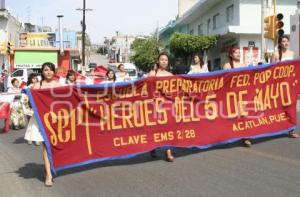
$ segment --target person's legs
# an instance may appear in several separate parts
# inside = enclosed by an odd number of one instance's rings
[[[171,149],[168,149],[165,151],[166,161],[171,162],[175,161],[174,160],[174,155],[173,157]]]
[[[294,130],[290,130],[292,131],[289,131],[288,136],[291,138],[298,138],[299,136]]]
[[[251,143],[250,139],[243,139],[243,143],[245,147],[251,147],[252,145],[252,141]]]
[[[45,169],[44,168],[45,172],[45,186],[52,186],[53,184],[51,169],[50,163],[47,153],[46,148],[44,143],[43,145],[43,149],[42,147],[43,151],[43,157]]]

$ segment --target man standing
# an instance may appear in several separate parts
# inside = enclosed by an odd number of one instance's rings
[[[1,73],[0,80],[0,92],[4,92],[4,80],[3,73]]]
[[[7,91],[8,77],[8,71],[6,70],[4,70],[1,77],[3,81],[3,92],[6,92]]]

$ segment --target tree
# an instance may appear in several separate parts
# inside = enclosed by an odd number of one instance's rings
[[[171,36],[169,46],[170,44],[170,52],[176,57],[181,57],[186,59],[195,53],[201,52],[201,51],[209,49],[211,47],[216,44],[218,37],[219,36],[198,36],[180,33],[176,32]]]
[[[140,39],[136,39],[131,46],[131,47],[134,51],[134,55],[131,56],[131,61],[135,63],[138,68],[146,72],[150,70],[153,63],[155,63],[156,59],[159,54],[159,50],[162,45],[162,44],[155,39],[151,37],[152,38]]]

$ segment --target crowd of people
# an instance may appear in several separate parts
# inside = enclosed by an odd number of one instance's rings
[[[45,186],[53,186],[53,177],[51,172],[49,160],[43,137],[39,130],[36,118],[35,118],[34,113],[29,104],[27,97],[21,94],[20,83],[17,79],[12,79],[11,83],[14,86],[8,90],[8,92],[20,94],[22,96],[16,96],[12,104],[12,128],[17,129],[24,128],[27,121],[28,123],[24,138],[28,141],[28,144],[32,144],[33,142],[37,145],[42,145],[42,150],[45,169]],[[153,66],[152,70],[148,73],[148,77],[154,77],[171,76],[181,74],[187,74],[208,73],[209,71],[207,64],[203,61],[203,57],[199,54],[194,54],[192,65],[188,66],[183,65],[183,62],[181,58],[176,58],[176,63],[171,72],[168,70],[170,61],[168,53],[163,52],[158,55],[157,61]],[[38,76],[33,73],[28,77],[27,88],[36,89],[55,88],[63,85],[54,79],[55,73],[55,65],[51,63],[47,62],[42,65],[41,71],[41,80],[39,81]],[[289,37],[284,36],[279,39],[278,50],[273,53],[272,61],[275,62],[293,59],[295,54],[289,50]],[[119,64],[117,72],[109,69],[106,74],[104,83],[111,83],[130,80],[129,76],[125,69],[123,64]],[[233,48],[229,50],[228,57],[228,62],[224,64],[223,69],[233,69],[247,66],[240,61],[240,48]],[[65,85],[77,85],[76,73],[73,70],[69,70],[65,79]],[[174,157],[170,148],[165,151],[165,158],[167,162],[174,162]],[[7,72],[3,72],[1,76],[1,91],[5,91],[5,86],[4,82],[7,77]],[[243,142],[246,147],[250,147],[252,143],[250,139],[244,139]],[[291,130],[288,137],[297,138],[298,134]],[[153,157],[156,157],[156,150],[152,150],[149,154]]]

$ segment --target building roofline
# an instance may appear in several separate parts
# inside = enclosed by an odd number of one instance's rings
[[[165,26],[160,32],[160,34],[164,34],[166,32],[170,29],[175,27],[181,24],[184,24],[197,18],[197,17],[201,15],[202,12],[208,9],[209,9],[218,2],[221,0],[199,0],[196,4],[189,9],[179,18],[172,23]],[[194,14],[196,12],[200,14],[194,15]]]
[[[60,49],[58,48],[50,47],[52,48],[48,47],[50,48],[45,47],[43,48],[27,47],[17,47],[19,48],[14,48],[14,51],[60,51]],[[76,51],[79,49],[73,48],[64,48],[65,51]]]

